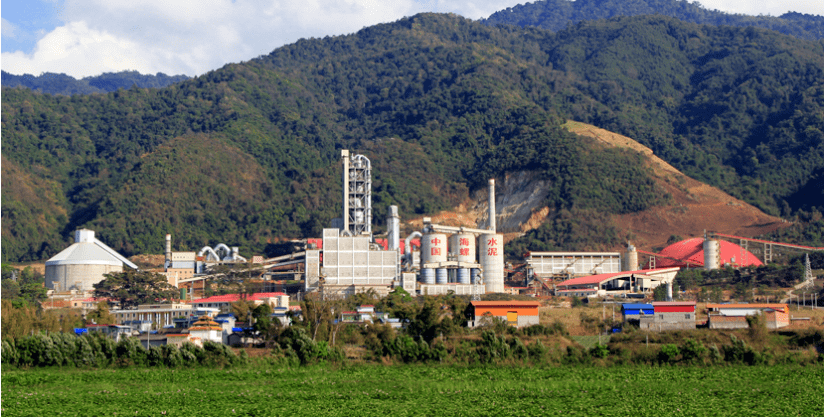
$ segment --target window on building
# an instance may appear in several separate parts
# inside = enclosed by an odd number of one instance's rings
[[[685,315],[685,319],[690,319],[690,314],[688,313],[686,314]]]
[[[662,321],[664,319],[664,315],[662,314],[660,314],[659,317]]]

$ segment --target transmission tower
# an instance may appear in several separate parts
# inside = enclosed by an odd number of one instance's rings
[[[806,254],[805,257],[806,259],[805,264],[804,281],[806,285],[806,287],[812,287],[814,284],[814,275],[813,277],[809,256],[809,254]]]

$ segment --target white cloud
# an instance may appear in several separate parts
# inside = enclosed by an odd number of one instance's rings
[[[5,37],[12,38],[16,38],[17,26],[4,18],[2,18],[2,37],[7,38]]]
[[[50,72],[61,72],[77,77],[131,69],[146,73],[163,72],[169,74],[199,75],[227,64],[251,59],[302,38],[331,36],[351,33],[378,23],[389,22],[424,11],[450,12],[474,19],[486,17],[496,11],[524,2],[514,0],[235,0],[66,0],[58,16],[65,24],[43,34],[32,53],[2,52],[2,69],[15,74]],[[706,8],[750,14],[769,13],[777,15],[786,11],[772,13],[767,7],[781,7],[781,0],[703,0]],[[822,0],[795,0],[790,8],[800,12],[813,13],[815,8],[821,8]],[[3,37],[14,33],[14,26],[3,19]]]
[[[749,0],[698,0],[707,9],[749,15],[764,15],[779,16],[791,11],[808,14],[824,15],[824,2],[821,0],[761,0],[757,1]]]
[[[2,66],[5,71],[17,74],[23,73],[60,72],[79,77],[99,74],[103,72],[133,69],[145,73],[156,73],[198,75],[231,62],[238,62],[251,59],[302,38],[331,36],[352,33],[370,25],[392,21],[424,11],[453,12],[472,18],[485,17],[502,7],[514,5],[518,1],[465,0],[457,1],[435,0],[298,0],[198,0],[192,1],[122,0],[66,0],[60,17],[67,23],[42,37],[31,54],[16,52],[2,53]]]

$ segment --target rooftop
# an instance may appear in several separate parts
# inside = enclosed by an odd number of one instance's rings
[[[223,295],[220,295],[188,301],[186,301],[193,304],[212,303],[230,303],[235,302],[241,299],[241,294],[227,294]],[[262,292],[248,295],[245,299],[251,301],[274,297],[285,296],[286,294],[282,292]]]
[[[681,268],[675,267],[671,267],[669,268],[662,268],[620,272],[614,273],[599,274],[571,279],[557,284],[557,287],[578,285],[597,284],[614,279],[632,275],[653,276],[660,273],[676,271]]]

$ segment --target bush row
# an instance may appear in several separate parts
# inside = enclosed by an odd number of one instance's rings
[[[2,364],[23,367],[47,367],[52,366],[83,367],[138,366],[159,367],[208,366],[231,366],[247,362],[245,350],[238,356],[227,346],[205,340],[203,348],[188,342],[179,347],[175,345],[152,346],[147,349],[135,338],[124,338],[117,342],[103,334],[87,334],[79,336],[68,333],[40,333],[16,339],[6,339],[2,341]]]

